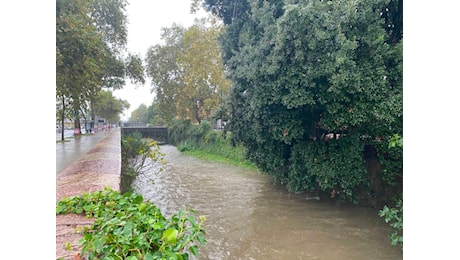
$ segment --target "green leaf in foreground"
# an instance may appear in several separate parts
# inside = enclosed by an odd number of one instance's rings
[[[164,231],[162,239],[168,243],[171,244],[175,244],[177,240],[178,230],[174,229],[175,228],[171,228]]]
[[[196,245],[194,245],[190,247],[190,250],[193,255],[196,256],[198,255],[198,246]]]
[[[77,213],[83,213],[89,217],[94,217],[93,225],[84,229],[83,236],[78,243],[82,247],[81,256],[88,260],[96,259],[189,259],[189,252],[196,256],[198,251],[197,244],[205,245],[205,231],[202,227],[205,218],[201,216],[198,224],[191,210],[182,210],[169,218],[164,217],[159,208],[149,201],[144,201],[141,195],[133,193],[126,193],[122,195],[118,192],[105,187],[104,191],[98,191],[80,196],[68,197],[58,201],[56,208],[56,214]]]

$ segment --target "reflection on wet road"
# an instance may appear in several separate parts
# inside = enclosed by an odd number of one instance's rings
[[[56,174],[62,171],[87,152],[92,148],[100,141],[106,137],[109,132],[97,132],[96,134],[90,135],[82,135],[76,138],[66,138],[64,142],[56,142]],[[57,137],[57,141],[61,139]],[[120,131],[118,130],[112,130],[115,131]],[[58,134],[60,138],[60,134]]]

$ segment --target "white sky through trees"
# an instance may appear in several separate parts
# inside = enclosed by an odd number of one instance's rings
[[[128,48],[129,52],[140,55],[144,60],[148,48],[157,44],[162,43],[161,38],[161,28],[165,27],[169,27],[174,23],[180,24],[186,27],[191,26],[195,18],[204,16],[206,13],[202,10],[195,15],[190,13],[191,0],[163,0],[159,1],[143,0],[131,0],[127,6],[128,32]],[[117,90],[113,92],[114,96],[123,100],[127,100],[130,105],[129,109],[124,111],[124,115],[120,115],[123,121],[128,120],[132,111],[138,108],[142,103],[147,106],[151,105],[154,95],[151,91],[152,86],[148,77],[146,75],[146,84],[137,86],[131,84],[128,79],[126,84],[122,90]]]

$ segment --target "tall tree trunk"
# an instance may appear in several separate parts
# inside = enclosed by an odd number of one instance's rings
[[[202,119],[201,118],[199,114],[199,108],[200,110],[199,102],[201,101],[197,100],[196,102],[193,102],[193,111],[196,121],[197,119],[198,124],[200,124]]]
[[[80,104],[79,100],[74,100],[73,104],[74,104],[73,108],[74,118],[75,118],[74,123],[74,135],[80,135],[81,133],[80,128],[81,130],[80,119],[80,114],[79,112]]]
[[[75,115],[74,126],[74,135],[79,135],[81,134],[81,130],[80,130],[81,128],[79,116],[79,112],[78,110],[74,110]]]
[[[61,125],[61,141],[64,141],[64,128],[65,124],[64,126],[65,114],[65,98],[63,94],[62,97],[62,108]]]
[[[87,120],[86,113],[82,110],[80,111],[84,119],[84,123],[85,133],[86,133],[88,132],[87,127]],[[81,133],[81,130],[80,131]]]
[[[90,133],[92,133],[95,123],[95,115],[94,108],[93,99],[91,99],[90,102],[90,111],[91,115],[90,128]]]

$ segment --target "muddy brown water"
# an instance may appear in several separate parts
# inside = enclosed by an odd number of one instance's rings
[[[270,177],[256,172],[218,163],[205,161],[180,154],[174,146],[165,145],[160,148],[166,155],[167,164],[161,174],[146,174],[137,178],[133,186],[136,191],[160,207],[163,213],[168,216],[184,208],[197,210],[196,215],[203,215],[207,218],[205,224],[207,244],[200,248],[199,259],[352,259],[402,259],[403,255],[400,249],[389,244],[388,236],[392,231],[377,214],[378,210],[347,205],[334,205],[325,201],[307,200],[305,194],[295,194],[287,192],[284,188],[272,185]],[[150,183],[151,178],[155,184]]]

